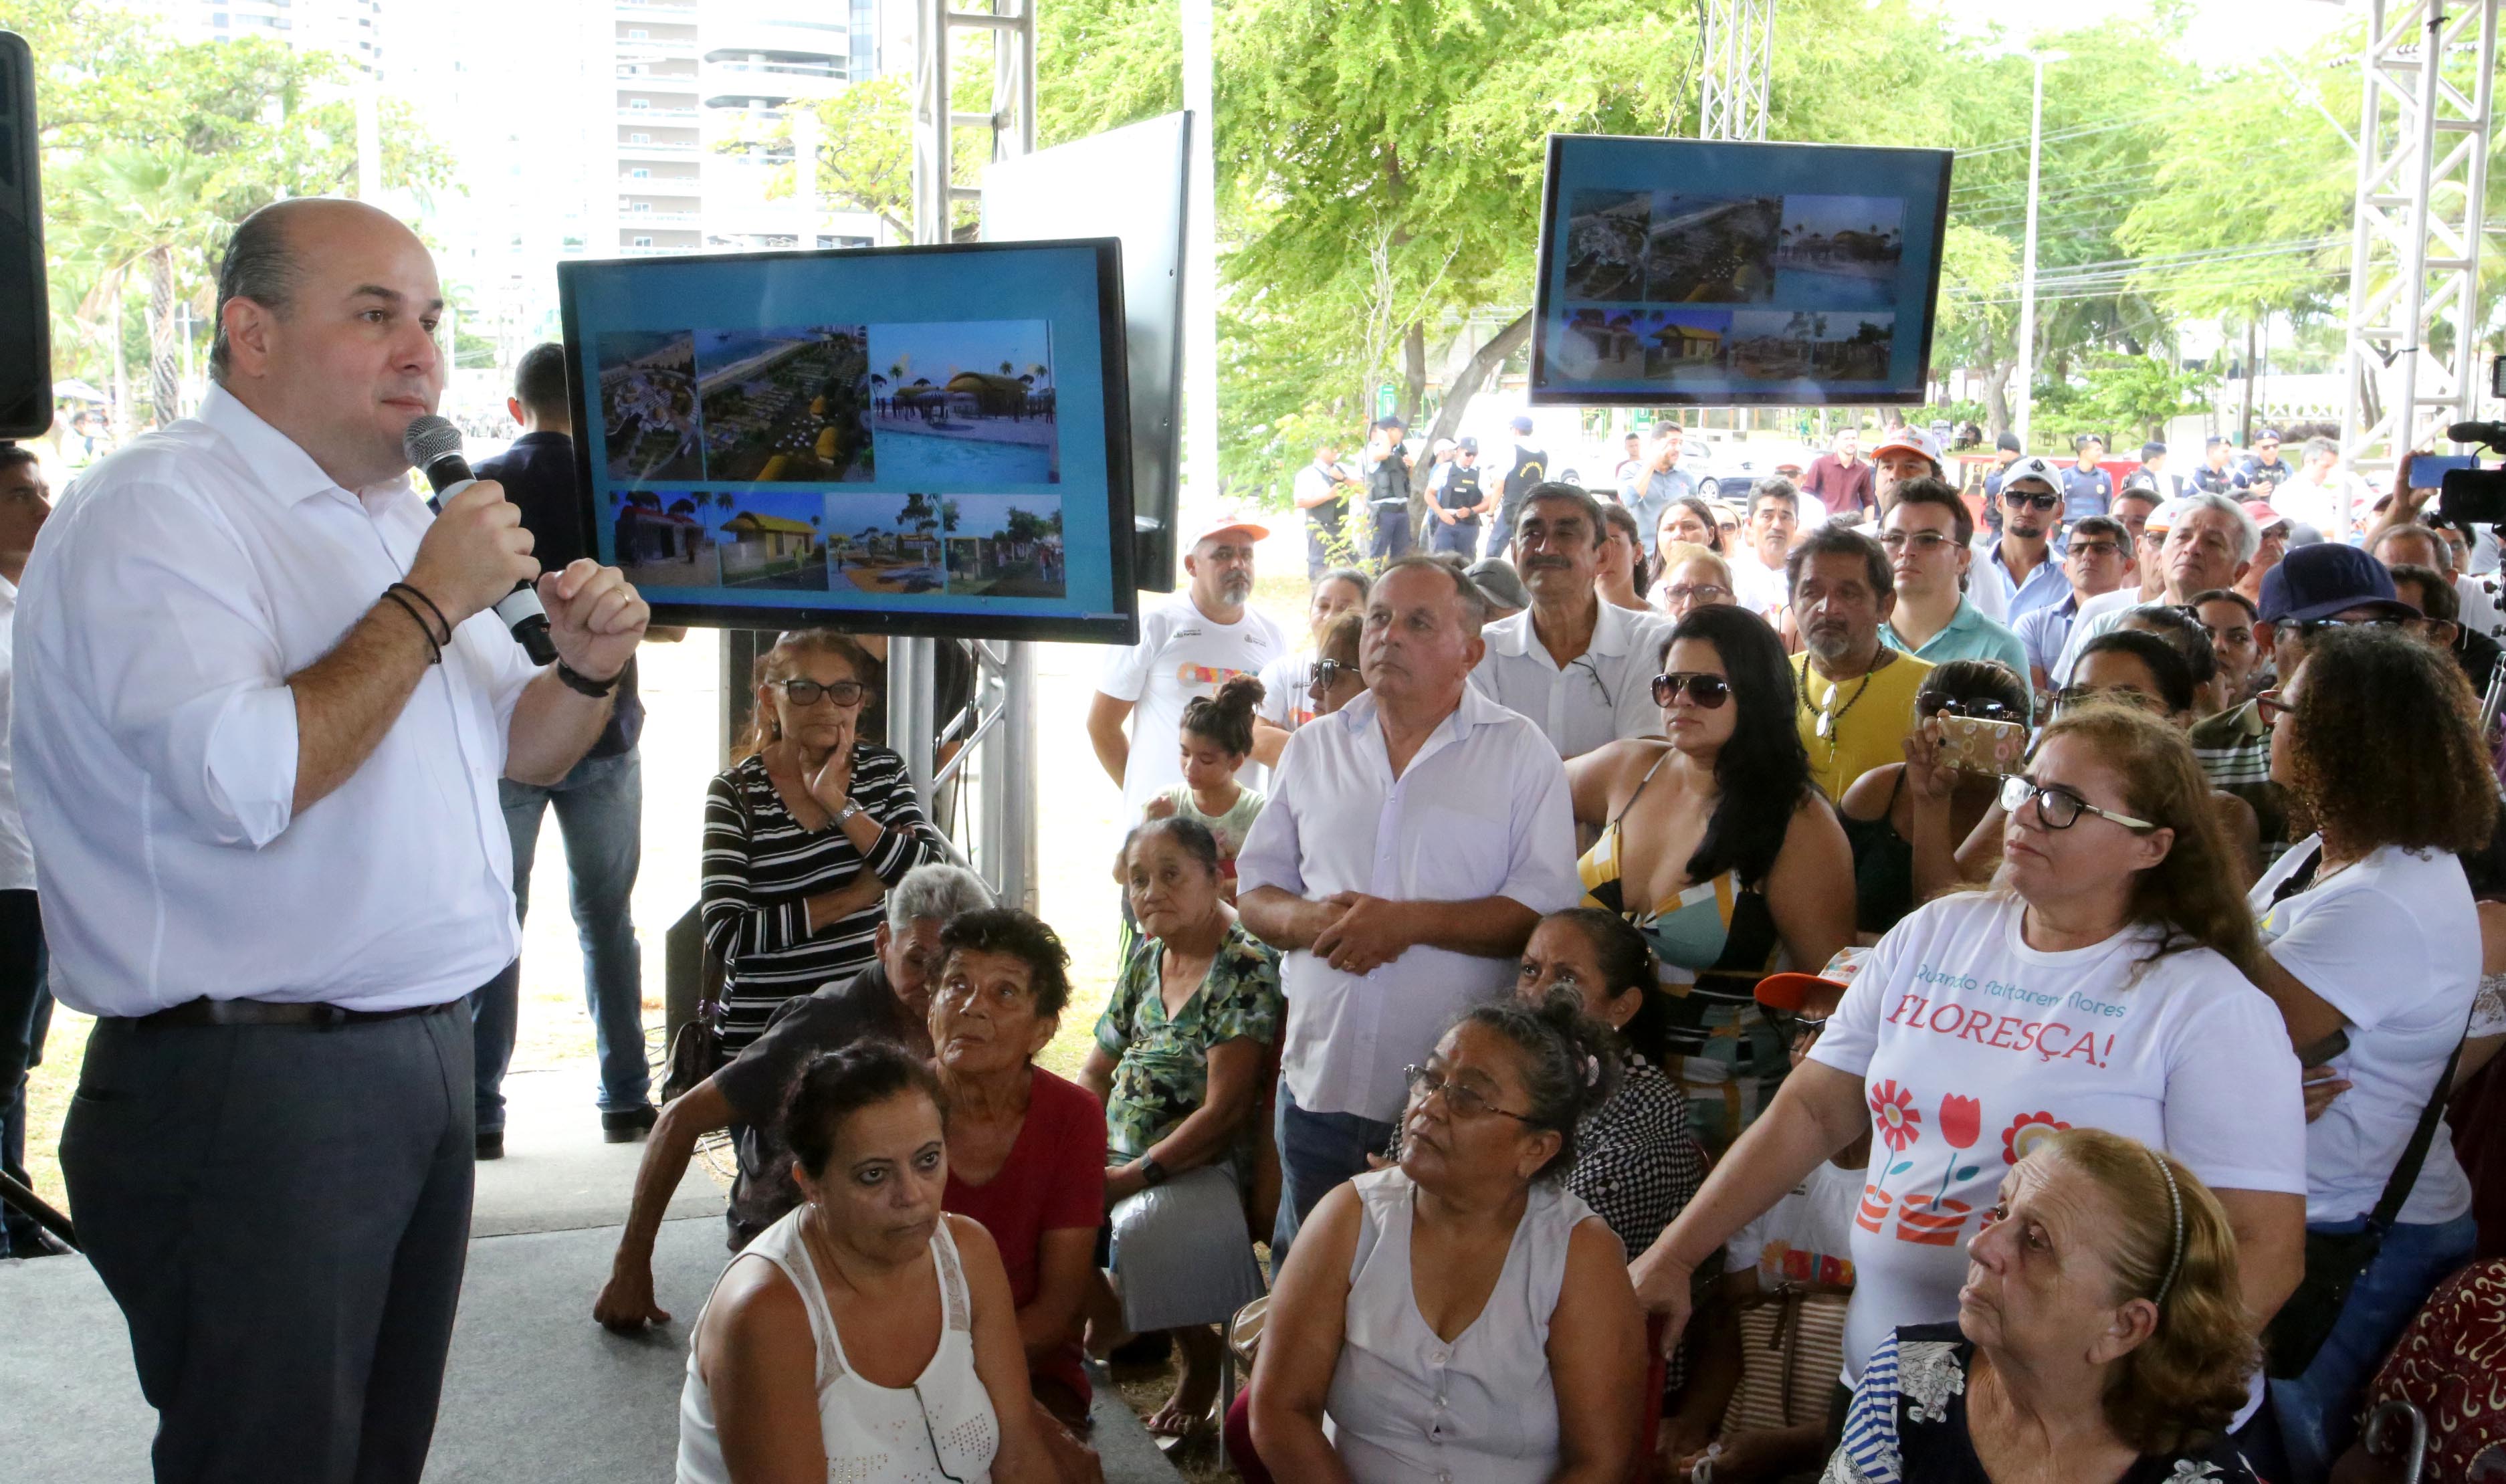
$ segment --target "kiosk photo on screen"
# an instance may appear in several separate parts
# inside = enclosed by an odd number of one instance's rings
[[[1936,305],[1951,157],[1949,151],[1568,135],[1550,136],[1528,400],[1535,405],[1916,404],[1922,400]]]
[[[587,512],[602,560],[617,565],[652,604],[658,623],[789,629],[811,624],[940,636],[1134,642],[1137,620],[1121,261],[1114,239],[659,258],[559,265],[560,294]]]

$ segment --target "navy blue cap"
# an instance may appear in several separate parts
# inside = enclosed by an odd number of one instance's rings
[[[2023,444],[2015,433],[2006,432],[1997,437],[1995,445],[1997,451],[2023,452]]]
[[[1518,415],[1510,420],[1509,427],[1513,432],[1521,434],[1530,434],[1533,430],[1533,422],[1527,415]]]
[[[2167,451],[2166,446],[2163,442],[2151,442],[2143,444],[2140,451],[2140,457],[2144,462],[2153,457],[2165,455]]]
[[[2259,615],[2261,622],[2308,621],[2361,608],[2404,618],[2423,617],[2418,609],[2399,599],[2388,570],[2367,552],[2341,543],[2329,542],[2292,548],[2265,577],[2260,592]]]

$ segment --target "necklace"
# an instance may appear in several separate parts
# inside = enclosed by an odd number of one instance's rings
[[[1863,696],[1879,664],[1875,662],[1872,670],[1866,672],[1856,689],[1843,707],[1831,711],[1842,684],[1832,681],[1826,699],[1817,712],[1813,731],[1817,738],[1828,743],[1832,753],[1838,748],[1837,731],[1844,718]],[[1805,690],[1802,703],[1807,706],[1808,698]]]

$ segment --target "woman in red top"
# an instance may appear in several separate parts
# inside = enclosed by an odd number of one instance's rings
[[[947,1099],[949,1173],[943,1209],[980,1221],[992,1236],[1007,1271],[1034,1394],[1065,1425],[1084,1426],[1092,1396],[1075,1332],[1084,1298],[1094,1277],[1094,1244],[1104,1209],[1105,1119],[1096,1097],[1031,1061],[1052,1039],[1068,997],[1067,953],[1050,926],[1022,910],[997,908],[958,914],[942,931],[943,965],[930,1008],[935,1066]]]

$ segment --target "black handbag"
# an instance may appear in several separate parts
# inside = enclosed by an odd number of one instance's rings
[[[2309,1231],[2306,1235],[2304,1277],[2264,1331],[2265,1374],[2272,1379],[2292,1379],[2305,1373],[2336,1325],[2353,1286],[2374,1259],[2416,1182],[2439,1123],[2460,1050],[2459,1040],[2447,1060],[2415,1129],[2375,1208],[2360,1231],[2332,1233]]]
[[[672,1102],[710,1077],[726,1063],[722,1036],[725,1013],[726,966],[708,945],[700,952],[698,1003],[691,1019],[680,1027],[670,1041],[662,1095],[663,1103]],[[734,782],[731,793],[742,826],[743,841],[754,838],[754,830],[741,790]]]

